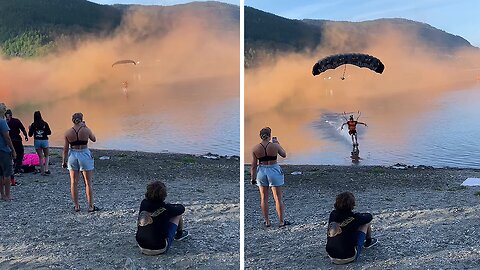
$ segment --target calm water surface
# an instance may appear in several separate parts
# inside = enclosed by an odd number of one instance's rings
[[[32,122],[33,111],[39,109],[42,113],[43,117],[50,125],[53,133],[50,139],[51,146],[63,146],[63,133],[72,126],[70,118],[74,112],[79,111],[84,113],[86,122],[96,135],[97,143],[88,143],[91,148],[141,151],[152,152],[166,152],[196,154],[212,153],[222,155],[239,155],[240,137],[238,78],[216,78],[199,81],[184,81],[167,85],[134,85],[129,88],[129,96],[125,96],[121,88],[107,89],[102,88],[96,91],[84,92],[77,96],[54,100],[49,103],[27,104],[16,108],[15,117],[19,117],[26,127]]]
[[[279,136],[279,140],[287,151],[288,157],[279,163],[294,164],[366,165],[392,165],[399,163],[410,165],[424,165],[438,167],[464,167],[473,168],[480,167],[480,147],[479,140],[480,126],[479,122],[480,112],[480,84],[472,88],[449,92],[427,99],[418,101],[415,105],[389,109],[390,104],[381,109],[375,108],[364,108],[359,120],[368,123],[368,127],[358,125],[360,160],[351,160],[352,143],[346,127],[340,131],[340,126],[345,120],[341,112],[327,110],[313,109],[312,118],[295,127],[292,123],[304,118],[308,111],[300,113],[298,117],[291,113],[287,116],[283,115],[278,123],[272,124],[267,121],[276,118],[270,116],[266,118],[264,126],[273,125],[273,136]],[[246,145],[253,145],[259,142],[257,131],[246,124]],[[250,149],[245,149],[246,163],[250,162]],[[256,123],[257,127],[263,125]]]

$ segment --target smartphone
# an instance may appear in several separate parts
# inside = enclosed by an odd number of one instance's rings
[[[273,143],[277,143],[278,141],[277,137],[272,137],[272,141]]]

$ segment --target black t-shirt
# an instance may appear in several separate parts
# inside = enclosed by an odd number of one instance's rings
[[[332,236],[327,233],[327,241],[326,250],[330,257],[340,259],[345,259],[353,257],[355,254],[355,248],[357,244],[357,232],[359,227],[372,221],[373,218],[371,214],[367,213],[354,213],[350,211],[346,212],[334,210],[330,213],[329,222],[329,230],[335,226],[339,226],[336,235]]]
[[[32,123],[29,129],[28,135],[31,137],[32,136],[37,140],[48,140],[48,135],[51,135],[51,131],[49,126],[47,122],[45,122],[38,124]]]
[[[185,210],[184,206],[180,204],[170,204],[158,201],[152,201],[144,199],[141,203],[137,225],[136,239],[138,244],[143,248],[154,250],[157,250],[165,248],[165,240],[167,236],[169,224],[169,220],[173,217],[183,214]]]
[[[19,119],[15,118],[12,117],[7,123],[10,129],[9,134],[10,137],[12,141],[22,141],[22,139],[20,135],[20,131],[22,131],[25,135],[26,133],[26,132],[25,128]]]

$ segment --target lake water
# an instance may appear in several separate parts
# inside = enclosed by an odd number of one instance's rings
[[[385,106],[381,108],[375,107],[364,107],[359,120],[368,123],[368,127],[358,125],[360,160],[353,160],[350,156],[352,145],[346,126],[343,131],[339,128],[345,120],[341,112],[323,109],[311,109],[300,112],[289,112],[288,116],[282,113],[282,122],[277,121],[271,113],[268,117],[272,122],[264,121],[266,125],[273,125],[273,136],[277,135],[288,154],[287,159],[281,159],[281,163],[294,164],[369,165],[392,165],[399,163],[410,165],[424,165],[438,167],[464,167],[473,168],[480,167],[480,147],[478,136],[480,129],[478,121],[480,114],[480,84],[464,90],[450,91],[433,96],[429,99],[424,96],[418,97],[415,102],[396,105],[395,100],[384,102]],[[259,142],[257,131],[247,124],[246,131],[254,135],[247,135],[246,145],[253,145]],[[246,150],[247,163],[251,154]],[[293,121],[301,124],[292,125]],[[357,116],[357,112],[350,113]],[[257,127],[262,126],[256,122]]]
[[[97,143],[89,143],[90,148],[158,152],[166,152],[196,154],[212,153],[222,155],[239,155],[240,140],[239,77],[221,77],[187,81],[182,81],[161,85],[149,85],[138,82],[132,82],[128,89],[128,96],[124,95],[120,82],[114,87],[108,87],[85,91],[77,95],[53,99],[48,102],[21,104],[14,109],[14,117],[19,117],[26,127],[31,123],[34,110],[41,110],[44,119],[50,124],[53,133],[50,139],[50,145],[59,147],[63,146],[63,132],[72,126],[71,116],[75,111],[84,112],[86,124],[90,127],[97,137]],[[32,145],[31,141],[26,145]]]

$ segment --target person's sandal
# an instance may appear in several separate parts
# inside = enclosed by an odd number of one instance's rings
[[[284,220],[283,224],[281,224],[280,223],[279,228],[282,228],[289,225],[293,225],[291,224],[293,223],[286,220]]]
[[[91,213],[95,212],[100,210],[101,209],[96,206],[94,206],[93,209],[89,209],[88,212]]]
[[[266,228],[267,228],[271,227],[271,223],[266,224],[268,223],[264,221],[263,223],[263,227]]]

